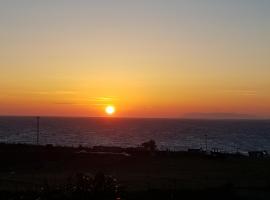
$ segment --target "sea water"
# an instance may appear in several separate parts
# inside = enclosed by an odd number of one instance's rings
[[[140,119],[118,118],[72,118],[50,117],[40,117],[40,124],[39,144],[45,145],[50,144],[64,146],[77,146],[81,145],[90,147],[98,145],[127,147],[140,145],[141,143],[151,139],[155,140],[159,149],[181,150],[185,150],[189,148],[201,148],[210,150],[213,148],[217,148],[222,151],[235,152],[235,151],[270,150],[270,120],[202,120],[180,119]],[[0,142],[11,143],[19,143],[36,144],[37,140],[37,126],[35,117],[0,117]]]

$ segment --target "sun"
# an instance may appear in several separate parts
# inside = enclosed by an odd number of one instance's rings
[[[109,115],[113,115],[115,112],[115,107],[111,105],[110,105],[106,107],[105,110],[106,114]]]

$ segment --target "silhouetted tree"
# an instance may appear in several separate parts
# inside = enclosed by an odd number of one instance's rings
[[[94,191],[99,192],[104,191],[106,181],[106,177],[105,176],[102,172],[98,172],[95,176],[94,181]]]
[[[142,143],[141,146],[148,151],[155,151],[157,148],[156,144],[154,140],[150,140],[150,141]]]

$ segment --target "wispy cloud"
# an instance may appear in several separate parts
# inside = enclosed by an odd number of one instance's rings
[[[78,103],[70,102],[53,102],[53,104],[62,105],[75,105]]]
[[[58,90],[54,91],[27,91],[21,92],[25,94],[40,95],[72,95],[77,93],[76,91],[68,90]]]
[[[65,101],[53,102],[53,104],[62,105],[80,105],[103,106],[107,105],[114,102],[118,100],[118,98],[114,97],[92,97],[90,98],[77,98],[72,100],[74,101]]]
[[[227,93],[231,93],[239,95],[248,96],[256,96],[257,95],[257,91],[253,90],[226,90],[223,92]]]
[[[118,99],[115,97],[92,97],[94,98],[89,98],[88,101],[97,102],[106,102],[111,101],[115,101]]]

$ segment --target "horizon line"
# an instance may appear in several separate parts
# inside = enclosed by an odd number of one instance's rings
[[[52,118],[99,118],[118,119],[162,119],[181,120],[270,120],[270,117],[241,117],[215,117],[190,117],[141,117],[137,116],[132,117],[124,116],[121,117],[117,116],[83,116],[59,115],[1,115],[0,113],[0,117],[27,117],[32,118],[30,117],[37,118],[35,117]]]

